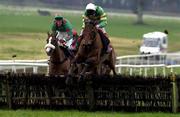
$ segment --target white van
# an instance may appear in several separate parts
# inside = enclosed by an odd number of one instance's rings
[[[151,33],[144,34],[143,37],[143,41],[141,46],[140,47],[140,54],[156,54],[165,53],[167,52],[168,42],[168,37],[167,33],[168,35],[167,31],[166,33],[162,32],[149,32]]]

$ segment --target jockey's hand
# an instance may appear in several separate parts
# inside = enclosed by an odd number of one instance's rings
[[[60,39],[59,41],[61,46],[65,47],[66,46],[66,42],[65,39]]]

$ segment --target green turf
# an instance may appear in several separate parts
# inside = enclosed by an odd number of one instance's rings
[[[143,34],[152,31],[162,31],[165,29],[169,30],[170,34],[169,36],[170,42],[172,42],[176,41],[180,42],[178,39],[180,37],[179,32],[180,26],[180,22],[179,20],[169,19],[162,19],[146,18],[144,19],[145,25],[139,25],[135,24],[136,17],[124,16],[111,16],[109,15],[108,21],[107,30],[110,36],[117,37],[121,37],[135,39],[141,39],[142,35]],[[35,33],[42,32],[46,32],[50,29],[50,25],[53,19],[53,16],[38,16],[36,13],[27,15],[21,15],[24,13],[17,14],[17,15],[12,13],[10,14],[0,13],[1,22],[0,23],[0,32],[3,33],[16,32],[14,33],[21,32],[37,32]],[[74,28],[78,30],[78,32],[80,31],[82,23],[82,19],[81,14],[77,14],[65,13],[62,15],[64,16],[72,22]]]
[[[23,35],[11,34],[12,35],[8,34],[10,35],[3,37],[4,36],[0,35],[1,40],[0,38],[0,58],[3,59],[12,59],[12,56],[15,55],[16,55],[16,58],[14,59],[43,59],[47,57],[44,50],[44,46],[46,43],[45,36],[43,36],[35,34],[27,34]],[[19,39],[18,37],[19,35]]]
[[[146,112],[140,113],[131,113],[115,112],[89,112],[74,110],[57,111],[53,111],[37,110],[15,110],[17,111],[9,110],[0,110],[0,116],[3,117],[179,117],[180,115],[180,114],[163,113],[162,112],[156,113],[144,113]]]
[[[16,8],[12,7],[8,8],[0,6],[0,50],[1,54],[0,55],[0,59],[10,59],[12,54],[18,54],[18,59],[45,58],[46,56],[43,48],[45,44],[46,32],[50,30],[51,24],[53,20],[53,16],[39,16],[35,9],[31,8],[32,9],[26,9]],[[148,32],[155,31],[162,31],[165,29],[169,30],[169,45],[168,52],[176,51],[180,51],[180,39],[179,41],[180,36],[179,32],[180,26],[180,21],[176,19],[168,18],[169,19],[163,18],[153,18],[145,17],[144,19],[145,25],[139,25],[135,24],[136,17],[131,15],[127,16],[123,15],[115,16],[108,14],[108,20],[107,31],[111,37],[116,37],[116,39],[123,39],[132,40],[131,42],[126,44],[122,45],[120,40],[119,41],[115,40],[116,47],[115,49],[118,55],[138,54],[138,48],[143,34]],[[79,32],[80,32],[82,24],[82,14],[73,13],[69,12],[68,13],[61,10],[59,10],[60,14],[61,14],[66,18],[72,22],[74,28]],[[52,11],[51,13],[53,14],[56,12]],[[25,40],[28,39],[29,41]]]

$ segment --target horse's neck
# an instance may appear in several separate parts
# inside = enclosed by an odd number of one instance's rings
[[[57,61],[63,61],[65,58],[66,57],[63,51],[60,47],[56,47],[56,48],[53,53],[51,57],[52,60]]]
[[[99,32],[97,30],[95,38],[95,43],[100,46],[102,46],[102,42]]]

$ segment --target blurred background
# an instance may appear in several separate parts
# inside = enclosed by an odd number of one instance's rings
[[[121,11],[123,12],[128,12],[137,13],[138,7],[138,6],[142,6],[143,8],[142,10],[147,13],[155,13],[163,12],[164,14],[165,15],[170,14],[168,15],[172,15],[180,12],[180,0],[70,0],[72,1],[64,0],[1,0],[0,3],[1,4],[6,5],[25,6],[31,6],[51,8],[56,8],[75,9],[83,10],[85,7],[87,3],[91,2],[96,4],[97,5],[103,6],[103,8],[105,8],[109,11],[123,10]]]

